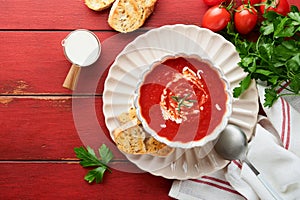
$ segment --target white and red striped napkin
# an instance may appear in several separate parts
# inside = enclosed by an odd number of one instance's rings
[[[271,108],[264,108],[267,117],[259,117],[255,135],[249,145],[248,158],[283,199],[290,200],[300,199],[300,97],[290,97],[278,99]],[[242,164],[238,161],[233,161],[224,169],[211,174],[207,175],[195,180],[174,181],[168,196],[178,199],[196,200],[238,200],[242,199],[255,200],[272,200],[273,198],[246,164]],[[258,86],[260,101],[264,103],[264,87]]]

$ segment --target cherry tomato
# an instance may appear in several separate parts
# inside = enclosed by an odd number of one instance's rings
[[[205,13],[202,20],[202,27],[207,28],[215,32],[219,31],[224,29],[230,21],[231,19],[230,13],[224,7],[220,7],[219,4],[208,9]]]
[[[219,5],[223,2],[225,1],[223,0],[203,0],[203,1],[206,5],[211,6]]]
[[[244,4],[246,4],[250,3],[250,5],[252,5],[253,7],[253,5],[261,3],[261,0],[242,0],[243,5]]]
[[[286,16],[289,11],[290,13],[290,8],[289,4],[287,0],[273,0],[271,4],[270,5],[266,5],[267,4],[268,0],[262,0],[261,2],[265,4],[260,6],[260,9],[261,13],[264,13],[268,11],[274,11],[282,15]]]
[[[248,7],[247,5],[242,5],[238,7],[234,15],[234,21],[235,27],[239,33],[243,34],[247,34],[253,30],[256,25],[258,17],[258,15],[256,9],[252,6]]]

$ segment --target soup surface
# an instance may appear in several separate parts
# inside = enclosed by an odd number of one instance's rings
[[[162,62],[155,64],[150,71],[145,74],[143,82],[140,87],[139,92],[139,97],[138,102],[140,106],[140,114],[146,121],[149,127],[156,132],[157,135],[170,141],[174,141],[184,143],[201,140],[207,135],[211,133],[221,122],[223,116],[226,110],[227,95],[225,91],[226,86],[223,80],[221,80],[218,72],[212,68],[209,62],[192,57],[171,57]]]

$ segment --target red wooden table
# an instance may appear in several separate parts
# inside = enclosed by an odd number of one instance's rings
[[[77,99],[95,99],[95,106],[97,111],[97,119],[104,133],[108,134],[104,121],[102,110],[102,94],[105,75],[99,81],[96,93],[88,92],[78,95],[72,95],[72,91],[63,88],[62,84],[70,66],[63,53],[61,42],[73,29],[88,29],[93,31],[102,42],[118,34],[107,25],[108,10],[101,12],[94,12],[86,7],[83,0],[45,0],[41,1],[27,0],[0,0],[0,131],[0,199],[90,199],[94,198],[101,199],[169,199],[168,194],[172,181],[146,173],[129,173],[113,169],[112,173],[106,173],[102,184],[88,184],[83,178],[87,170],[82,168],[76,158],[73,148],[83,145],[74,122],[72,104]],[[147,21],[144,27],[150,28],[170,24],[190,24],[201,25],[201,20],[204,12],[207,8],[201,0],[158,0],[155,11]],[[116,157],[112,163],[130,163],[122,157]],[[290,0],[291,3],[300,5],[298,0]],[[113,47],[117,53],[122,47]],[[99,77],[92,76],[90,78],[98,81]]]

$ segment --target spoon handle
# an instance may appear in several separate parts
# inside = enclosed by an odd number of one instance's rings
[[[269,192],[274,198],[276,200],[283,200],[277,192],[269,183],[263,176],[251,163],[248,159],[244,159],[244,161],[250,168],[255,174],[259,180]]]

